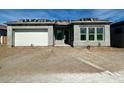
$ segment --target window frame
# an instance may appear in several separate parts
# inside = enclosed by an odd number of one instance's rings
[[[87,37],[88,35],[88,41],[91,42],[95,42],[96,41],[95,37],[96,39],[96,30],[95,32],[96,28],[97,27],[88,27],[88,31],[86,32],[88,32]],[[94,34],[90,34],[89,29],[92,28],[94,29]],[[89,39],[90,35],[94,35],[94,40],[91,40]]]
[[[96,40],[99,41],[104,41],[105,39],[105,31],[104,27],[96,27]],[[100,33],[98,34],[97,29],[98,28],[103,28],[103,33],[101,34]],[[102,40],[98,40],[98,35],[100,35],[102,35]]]
[[[87,27],[81,27],[80,30],[80,40],[83,41],[87,41]],[[82,29],[85,28],[86,29],[86,33],[85,34],[81,33],[81,29]],[[84,40],[81,39],[81,35],[85,35],[86,37],[86,39]]]

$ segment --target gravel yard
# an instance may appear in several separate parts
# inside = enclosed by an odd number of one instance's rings
[[[81,48],[63,47],[21,47],[9,48],[5,46],[1,46],[0,49],[0,82],[8,82],[6,83],[13,82],[41,82],[69,82],[71,83],[76,82],[124,82],[124,49],[122,48],[99,47],[94,47],[89,50],[85,48]],[[79,56],[81,60],[78,59]],[[101,68],[103,69],[101,71],[100,67]]]

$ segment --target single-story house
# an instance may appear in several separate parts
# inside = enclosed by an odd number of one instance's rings
[[[81,18],[83,19],[75,20],[57,20],[39,19],[24,19],[17,21],[7,22],[7,37],[8,35],[7,44],[9,46],[61,46],[70,45],[74,47],[89,46],[110,46],[110,24],[111,22],[107,20],[100,20],[96,18]]]
[[[111,24],[111,46],[113,47],[117,47],[124,48],[124,21],[119,21],[121,22],[118,22]]]
[[[0,45],[7,44],[7,29],[5,25],[0,25]]]

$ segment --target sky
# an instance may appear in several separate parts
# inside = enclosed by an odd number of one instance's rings
[[[21,19],[45,19],[43,18],[48,19],[54,20],[56,19],[63,20],[70,19],[68,20],[74,19],[74,20],[82,18],[94,18],[105,19],[109,20],[113,22],[116,22],[124,20],[124,9],[0,9],[0,22],[1,24],[5,23],[9,21],[15,21]]]

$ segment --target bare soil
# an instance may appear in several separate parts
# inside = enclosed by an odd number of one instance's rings
[[[110,82],[123,82],[122,78],[121,81],[114,79],[108,75],[106,75],[107,79],[105,77],[100,70],[93,67],[84,63],[79,60],[76,59],[76,57],[80,56],[80,57],[106,69],[106,71],[110,71],[113,73],[121,71],[124,71],[124,50],[123,48],[119,48],[101,47],[93,47],[89,50],[85,48],[81,48],[63,47],[19,47],[9,48],[6,46],[1,46],[0,49],[0,82]],[[99,77],[98,79],[95,77]]]

